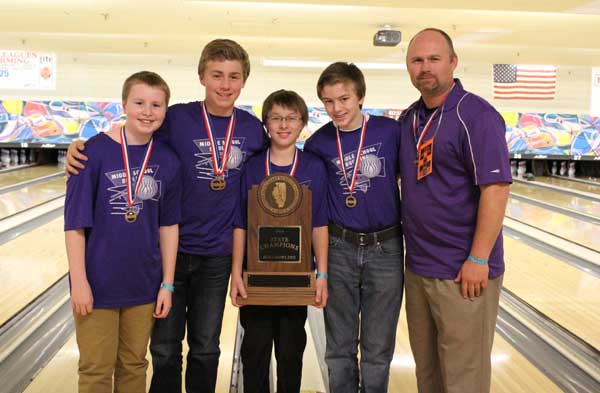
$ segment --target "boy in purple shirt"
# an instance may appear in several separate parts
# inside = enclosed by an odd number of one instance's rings
[[[112,392],[114,374],[115,391],[145,392],[147,363],[145,356],[154,318],[165,318],[171,307],[176,254],[177,249],[181,191],[179,162],[169,147],[153,140],[153,135],[164,119],[169,97],[169,88],[162,78],[155,73],[143,71],[128,77],[123,86],[123,107],[127,117],[125,125],[89,139],[86,152],[92,161],[80,175],[68,178],[65,207],[65,232],[77,341],[80,353],[79,368],[79,392]]]
[[[406,307],[410,341],[415,360],[419,392],[480,393],[490,391],[491,353],[504,267],[501,227],[511,180],[508,151],[505,139],[505,124],[499,113],[483,99],[464,90],[459,80],[452,78],[458,59],[449,36],[441,30],[429,28],[418,33],[410,42],[407,54],[407,66],[413,85],[421,92],[421,98],[402,113],[400,120],[402,128],[401,159],[402,197],[402,214],[406,246]]]
[[[360,383],[364,392],[387,392],[390,366],[394,351],[396,328],[401,305],[403,284],[403,251],[399,192],[397,182],[400,145],[400,129],[397,122],[384,117],[363,115],[361,109],[365,96],[366,87],[362,73],[355,65],[339,62],[327,67],[320,76],[317,86],[317,93],[332,121],[315,132],[306,142],[304,150],[319,156],[325,163],[327,171],[329,217],[329,301],[324,313],[327,342],[325,358],[329,369],[330,392],[357,392]],[[359,342],[361,353],[359,372],[357,353]]]
[[[231,269],[232,236],[234,212],[239,202],[241,171],[243,164],[248,157],[264,148],[266,137],[260,121],[250,114],[233,106],[250,73],[250,63],[247,52],[236,42],[225,39],[217,39],[206,45],[202,52],[198,67],[198,74],[205,91],[205,100],[175,105],[169,108],[163,125],[158,133],[174,150],[182,165],[183,184],[182,215],[174,286],[173,307],[168,317],[155,325],[150,346],[153,363],[153,376],[150,392],[181,392],[182,342],[187,327],[188,352],[185,385],[188,392],[215,392],[220,351],[219,342],[228,283]],[[75,148],[70,148],[73,158],[83,157]],[[77,166],[78,162],[68,156],[69,165]]]
[[[239,307],[237,296],[246,297],[242,274],[246,240],[248,192],[253,185],[258,185],[269,174],[280,172],[292,175],[301,184],[306,184],[312,192],[312,243],[317,266],[316,291],[315,302],[319,308],[327,305],[327,245],[328,231],[326,171],[322,161],[310,153],[300,151],[295,144],[300,133],[308,121],[308,111],[304,100],[293,91],[280,90],[269,95],[263,104],[262,119],[271,138],[270,146],[266,151],[252,157],[245,165],[241,193],[241,200],[234,223],[232,268],[230,298],[234,306]],[[240,321],[244,329],[244,338],[241,349],[242,360],[244,364],[244,393],[259,393],[269,391],[269,371],[273,341],[277,360],[277,392],[299,393],[301,385],[302,359],[306,343],[306,333],[304,327],[307,316],[307,306],[245,306],[240,309]]]

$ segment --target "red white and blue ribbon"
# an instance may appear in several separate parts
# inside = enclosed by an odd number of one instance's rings
[[[431,115],[429,119],[425,125],[418,139],[417,138],[417,110],[414,111],[413,116],[413,134],[416,145],[417,151],[418,151],[425,136],[431,125],[433,120],[438,112],[439,108],[439,106]],[[439,125],[438,123],[438,127],[439,129]]]
[[[212,127],[209,116],[205,103],[201,101],[202,114],[211,149],[211,155],[214,174],[218,177],[223,175],[227,167],[227,163],[230,155],[233,142],[234,131],[236,123],[235,114],[235,107],[229,121],[226,132],[225,141],[221,162],[219,163],[218,151],[214,137]]]
[[[294,175],[296,171],[298,163],[298,150],[296,147],[293,160],[289,174],[290,176],[294,177]],[[266,153],[265,166],[265,170],[266,176],[270,176],[272,172],[271,170],[270,163],[270,148],[268,148]]]
[[[153,147],[153,139],[151,138],[148,144],[140,170],[136,180],[136,183],[133,187],[131,182],[132,178],[131,168],[128,151],[128,146],[125,131],[125,126],[122,126],[120,133],[120,140],[123,159],[126,175],[126,179],[127,201],[129,208],[132,208],[135,202],[140,186],[141,186],[143,177],[149,162]]]
[[[360,164],[365,136],[367,127],[367,117],[363,115],[363,121],[359,143],[357,151],[357,155],[355,161],[352,173],[351,182],[348,181],[342,148],[339,127],[336,127],[336,132],[338,155],[343,176],[349,192],[353,193],[356,183],[357,176]]]

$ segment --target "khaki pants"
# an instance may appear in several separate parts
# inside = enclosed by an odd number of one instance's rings
[[[499,299],[503,276],[490,280],[487,287],[478,298],[465,300],[460,293],[460,285],[450,280],[431,279],[417,275],[406,268],[405,279],[407,320],[411,347],[416,364],[416,374],[419,393],[486,393],[490,392],[491,368],[491,352],[495,330]]]
[[[80,354],[79,365],[79,393],[109,393],[113,391],[113,373],[114,375],[114,392],[133,393],[146,392],[146,372],[148,364],[146,357],[147,346],[154,321],[152,314],[155,305],[153,303],[139,306],[109,309],[94,309],[92,313],[84,316],[74,313],[76,336]]]

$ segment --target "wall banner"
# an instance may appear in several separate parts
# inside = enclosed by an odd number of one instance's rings
[[[32,89],[51,90],[56,89],[56,55],[53,53],[46,53],[30,51],[10,50],[0,50],[0,89]]]

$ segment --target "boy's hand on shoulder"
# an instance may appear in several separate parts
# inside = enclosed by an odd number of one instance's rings
[[[170,310],[172,306],[172,293],[166,289],[162,288],[159,291],[157,298],[155,310],[153,314],[154,318],[162,319],[167,317]]]
[[[66,160],[65,171],[67,176],[71,175],[71,174],[75,175],[79,174],[78,169],[84,169],[85,165],[80,161],[87,161],[88,157],[80,152],[85,149],[85,142],[82,140],[74,140],[69,146],[67,151]]]
[[[237,297],[239,296],[245,299],[247,296],[246,290],[244,286],[243,277],[232,274],[231,279],[231,284],[230,295],[231,301],[233,306],[238,307],[244,306],[237,303]]]
[[[86,280],[81,281],[77,280],[72,280],[71,285],[71,302],[73,310],[78,314],[84,316],[92,313],[93,307],[93,297],[92,293],[91,288],[88,281]]]

